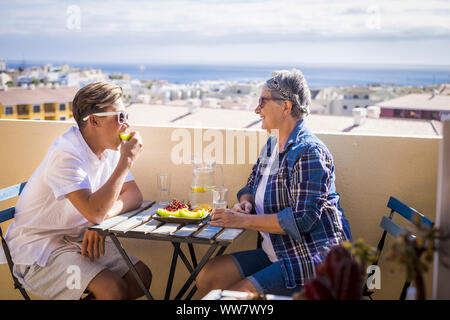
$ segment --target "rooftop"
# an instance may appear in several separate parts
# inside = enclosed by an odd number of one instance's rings
[[[380,102],[375,105],[386,108],[403,109],[425,110],[442,111],[450,111],[450,96],[437,94],[434,95],[430,94],[411,94],[403,96],[394,99]]]
[[[71,102],[79,88],[75,87],[54,87],[50,88],[46,87],[45,88],[35,87],[34,89],[17,87],[13,87],[6,90],[0,90],[0,103],[5,106],[9,105],[24,104],[40,104],[44,103],[67,102]]]
[[[252,111],[242,110],[220,109],[198,108],[195,113],[190,114],[188,106],[176,106],[141,104],[134,104],[129,107],[130,119],[131,123],[137,125],[161,125],[178,126],[201,127],[224,128],[244,128],[261,129],[261,124],[260,117]],[[344,133],[346,132],[362,134],[374,134],[404,136],[436,136],[440,135],[440,124],[427,120],[401,119],[391,119],[381,118],[377,119],[367,118],[365,122],[359,126],[354,126],[354,122],[353,117],[347,116],[335,116],[327,115],[311,114],[305,118],[308,127],[314,132]]]

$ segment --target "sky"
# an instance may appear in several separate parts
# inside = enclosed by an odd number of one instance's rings
[[[70,62],[199,64],[331,64],[450,65],[450,1],[427,0],[417,1],[313,0],[309,1],[287,0],[166,0],[93,1],[77,0],[10,1],[0,0],[0,57],[7,60]]]

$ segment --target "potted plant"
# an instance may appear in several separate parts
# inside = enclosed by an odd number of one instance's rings
[[[422,223],[422,217],[418,215],[415,215],[413,221],[413,227],[404,229],[405,231],[398,237],[397,241],[393,244],[391,253],[387,260],[394,261],[397,265],[401,265],[405,267],[407,281],[411,282],[417,290],[417,294],[416,298],[419,300],[424,300],[426,292],[423,275],[428,271],[428,265],[433,259],[438,231],[438,229],[429,225]]]
[[[316,271],[317,277],[306,282],[303,291],[293,296],[293,299],[322,300],[358,300],[362,299],[362,293],[365,276],[366,265],[374,261],[376,252],[373,248],[366,245],[362,239],[360,239],[354,243],[348,241],[344,242],[337,246],[332,247],[326,256],[325,261],[317,266]]]

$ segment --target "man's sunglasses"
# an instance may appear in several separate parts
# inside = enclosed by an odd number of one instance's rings
[[[128,113],[123,111],[115,111],[113,112],[106,112],[96,113],[92,113],[92,115],[100,116],[101,117],[113,115],[117,115],[117,117],[118,123],[122,125],[128,122]],[[91,114],[81,119],[84,121],[86,121],[89,117]]]

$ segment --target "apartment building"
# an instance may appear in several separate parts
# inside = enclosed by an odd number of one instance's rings
[[[47,87],[36,87],[32,85],[22,87],[15,87],[9,88],[5,86],[0,88],[0,118],[7,119],[40,120],[67,120],[72,117],[71,107],[73,98],[78,90],[78,87],[61,87],[57,86]]]
[[[385,118],[404,118],[415,119],[438,120],[446,120],[450,119],[450,96],[437,93],[428,93],[424,94],[411,94],[382,102],[377,104],[381,109],[380,117]]]

